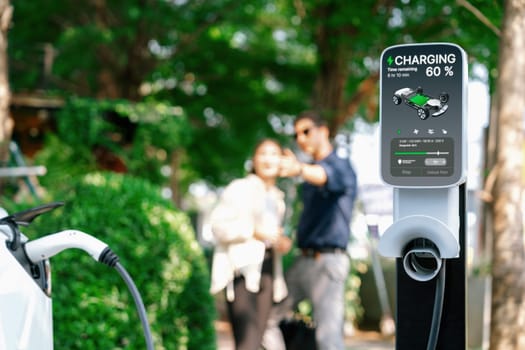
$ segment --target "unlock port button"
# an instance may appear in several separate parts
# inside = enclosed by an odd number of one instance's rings
[[[446,166],[447,162],[446,158],[426,158],[424,161],[426,166]]]

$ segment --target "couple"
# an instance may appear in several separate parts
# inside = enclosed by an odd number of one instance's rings
[[[304,299],[310,300],[313,308],[313,319],[316,325],[316,336],[317,348],[323,350],[344,349],[344,292],[350,264],[346,249],[349,239],[349,225],[356,193],[356,177],[348,159],[339,157],[331,144],[328,129],[316,112],[302,112],[294,122],[295,136],[298,146],[314,160],[312,164],[301,163],[290,150],[283,151],[278,143],[267,139],[258,144],[253,155],[253,173],[244,178],[235,180],[226,188],[211,216],[212,231],[217,242],[212,265],[211,293],[215,293],[225,289],[228,313],[232,327],[237,350],[256,350],[263,347],[269,350],[285,350],[284,341],[278,327],[279,319]],[[290,239],[283,235],[282,222],[285,209],[283,194],[276,186],[277,177],[297,177],[303,180],[301,191],[302,211],[296,233],[296,243],[301,252],[287,272],[285,281],[283,276],[281,256],[290,250],[292,243]]]

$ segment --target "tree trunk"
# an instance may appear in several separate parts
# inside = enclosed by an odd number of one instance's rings
[[[319,62],[319,72],[315,82],[312,105],[314,109],[318,110],[323,116],[327,122],[332,134],[335,130],[335,121],[341,118],[340,114],[345,114],[344,103],[344,91],[349,73],[348,65],[349,55],[351,51],[348,45],[348,35],[351,30],[343,26],[335,27],[329,25],[330,19],[338,11],[337,5],[329,2],[317,5],[313,13],[318,25],[315,40],[317,45]]]
[[[507,0],[500,46],[499,76],[497,82],[495,114],[498,122],[491,126],[497,128],[496,137],[496,166],[498,173],[494,188],[493,214],[494,226],[493,231],[492,310],[490,350],[525,349],[525,256],[521,205],[522,199],[523,119],[525,111],[525,61],[523,57],[525,50],[525,2],[521,0]]]
[[[14,123],[10,117],[9,111],[10,101],[10,91],[8,75],[7,52],[7,34],[11,21],[13,8],[12,7],[9,0],[0,0],[0,160],[5,161],[9,155],[9,151],[8,147],[11,136]]]
[[[379,73],[373,73],[358,86],[351,96],[345,96],[345,89],[351,72],[349,66],[352,53],[352,37],[358,34],[359,28],[349,23],[333,26],[333,17],[338,15],[343,10],[339,6],[347,6],[345,2],[331,1],[316,3],[312,12],[316,28],[315,42],[318,50],[319,68],[314,88],[312,102],[312,108],[320,112],[326,121],[330,130],[331,135],[335,135],[340,128],[351,118],[355,115],[361,104],[366,103],[366,118],[373,121],[377,116],[377,86],[379,77]]]
[[[183,196],[180,190],[180,172],[181,160],[184,151],[179,149],[175,149],[177,150],[173,150],[170,159],[170,167],[172,170],[170,177],[170,188],[172,193],[171,198],[178,208],[182,207]]]

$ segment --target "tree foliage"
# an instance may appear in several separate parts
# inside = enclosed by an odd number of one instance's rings
[[[91,97],[153,100],[183,107],[191,122],[189,133],[195,133],[195,138],[188,150],[187,162],[200,176],[216,181],[224,169],[242,169],[242,158],[246,156],[246,149],[259,137],[272,133],[267,115],[274,110],[289,108],[296,110],[305,106],[301,102],[310,85],[301,83],[308,80],[313,69],[304,65],[301,52],[296,53],[296,75],[276,62],[276,55],[287,57],[271,38],[275,20],[271,10],[261,12],[265,2],[231,1],[204,2],[126,1],[84,3],[73,11],[68,1],[59,1],[43,9],[40,4],[23,3],[16,8],[14,24],[11,34],[12,52],[12,66],[11,75],[15,89],[20,90],[44,87],[64,93]],[[52,69],[47,73],[42,71],[43,47],[51,47],[54,54]],[[274,71],[293,83],[290,88],[273,78]]]
[[[501,21],[502,7],[500,2],[460,1],[453,3],[440,0],[395,2],[384,0],[367,0],[356,6],[342,0],[201,1],[167,0],[93,2],[73,3],[66,0],[58,0],[51,3],[18,2],[16,6],[10,37],[11,79],[15,91],[46,89],[69,95],[141,101],[154,101],[181,107],[190,121],[188,131],[193,137],[179,165],[192,170],[195,177],[219,184],[239,175],[251,147],[259,137],[286,135],[291,117],[304,108],[319,108],[330,122],[333,131],[351,127],[351,121],[357,117],[377,121],[377,85],[378,57],[386,46],[408,42],[453,41],[464,47],[472,61],[484,63],[494,72],[497,37],[476,15],[472,7],[485,16],[485,20],[497,27]],[[487,40],[478,40],[484,31]]]

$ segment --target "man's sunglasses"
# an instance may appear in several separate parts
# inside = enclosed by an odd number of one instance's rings
[[[296,139],[297,141],[298,136],[301,135],[308,136],[308,135],[313,128],[314,127],[308,127],[310,128],[306,128],[299,132],[300,133],[294,133],[293,135],[295,140]]]

